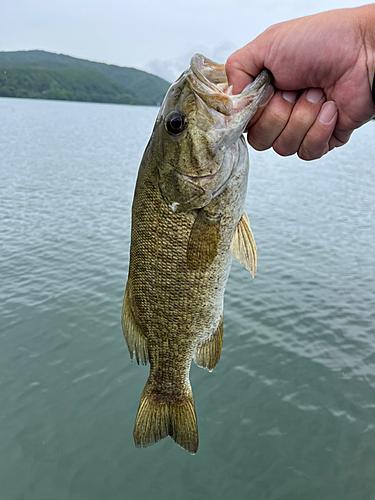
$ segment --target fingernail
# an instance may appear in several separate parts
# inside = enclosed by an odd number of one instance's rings
[[[298,92],[294,91],[283,91],[282,93],[282,97],[288,102],[294,104],[296,101],[298,97]]]
[[[307,91],[306,96],[306,100],[312,103],[318,103],[323,99],[324,95],[324,93],[322,89],[318,88],[311,88]]]
[[[327,101],[329,102],[324,103],[321,109],[317,118],[318,121],[322,124],[327,125],[332,121],[335,116],[337,112],[337,108],[336,104],[332,101]]]

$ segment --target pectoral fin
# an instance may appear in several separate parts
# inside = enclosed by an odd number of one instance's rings
[[[217,248],[219,239],[221,215],[212,215],[201,209],[199,211],[194,223],[191,231],[187,249],[187,262],[190,269],[204,270],[206,268],[212,263],[217,254]]]
[[[206,368],[210,371],[212,371],[218,362],[220,358],[222,348],[223,338],[223,315],[220,319],[219,325],[215,333],[211,336],[209,340],[200,346],[197,347],[194,354],[194,360],[198,367]]]
[[[127,344],[131,359],[133,359],[134,353],[138,364],[140,363],[146,365],[149,359],[148,354],[147,342],[146,339],[139,328],[134,318],[131,306],[131,301],[129,289],[129,285],[127,285],[123,304],[122,315],[122,327],[124,336]]]
[[[256,272],[257,266],[257,249],[250,225],[248,217],[245,210],[235,230],[231,246],[232,256],[249,271],[253,278]]]

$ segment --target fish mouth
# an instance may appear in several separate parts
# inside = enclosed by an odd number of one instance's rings
[[[201,54],[196,54],[191,58],[190,65],[190,69],[187,76],[188,83],[193,92],[201,98],[208,107],[228,116],[241,112],[251,104],[251,108],[257,110],[263,99],[273,78],[271,72],[265,68],[240,94],[232,95],[232,86],[229,86],[224,64],[219,64],[212,61]]]

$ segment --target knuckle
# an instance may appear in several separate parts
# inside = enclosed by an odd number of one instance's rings
[[[340,138],[339,138],[334,134],[333,133],[332,139],[334,139],[335,145],[335,147],[340,147],[344,145],[349,141],[351,135]]]
[[[296,134],[291,134],[289,130],[285,130],[276,140],[273,145],[274,149],[279,155],[284,156],[289,156],[295,154],[298,150],[301,144],[301,141]]]
[[[236,53],[232,53],[228,58],[225,64],[225,67],[226,71],[230,71],[237,68],[237,58],[235,54]]]
[[[277,31],[277,24],[279,23],[271,25],[264,31],[264,34],[271,35],[271,37],[274,33],[276,29]]]
[[[337,145],[332,143],[334,138],[332,135],[332,130],[321,126],[319,122],[315,122],[315,123],[307,133],[302,141],[298,150],[298,156],[302,159],[308,161],[318,159],[324,155],[331,149]]]
[[[246,67],[244,66],[243,55],[241,57],[241,49],[239,49],[231,54],[228,58],[225,63],[225,69],[226,73],[235,73],[239,71],[244,72],[242,73],[247,73]]]
[[[311,154],[305,150],[304,149],[300,149],[297,153],[298,157],[303,160],[306,161],[310,161],[318,159],[322,157],[324,155],[322,154]]]
[[[291,142],[279,137],[283,132],[288,123],[291,113],[290,107],[283,106],[284,102],[276,98],[273,98],[257,121],[251,127],[248,132],[248,142],[255,150],[262,151],[268,149],[276,145],[277,151],[275,151],[284,156],[294,154],[297,150]]]
[[[328,152],[329,147],[327,142],[321,143],[316,143],[304,141],[301,145],[297,153],[299,157],[303,160],[307,161],[311,161],[320,158]]]
[[[290,114],[282,110],[282,109],[277,108],[272,110],[271,111],[271,115],[269,119],[271,121],[272,121],[275,127],[283,129],[289,120]]]
[[[329,142],[329,150],[331,150],[335,148],[341,147],[347,143],[349,141],[350,137],[351,134],[346,136],[341,139],[338,138],[335,133],[330,137]]]
[[[249,131],[249,133],[253,139],[255,139],[257,143],[263,144],[269,144],[269,148],[270,147],[275,138],[280,134],[285,127],[288,121],[288,115],[284,113],[276,111],[268,110],[266,117],[262,115]],[[270,138],[274,138],[271,140]]]
[[[273,143],[273,148],[275,152],[281,156],[290,156],[296,153],[296,150],[293,148],[289,147],[284,143],[281,141],[275,141],[274,145]]]
[[[263,151],[270,148],[272,144],[270,144],[267,142],[263,140],[261,135],[254,134],[249,132],[248,135],[248,142],[252,148],[258,151]]]
[[[296,127],[301,128],[308,130],[313,122],[314,122],[315,116],[315,115],[310,112],[305,108],[298,107],[300,108],[295,108],[292,114],[292,118],[294,123]]]

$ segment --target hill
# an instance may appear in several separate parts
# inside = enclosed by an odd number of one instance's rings
[[[157,76],[136,69],[95,62],[64,55],[35,50],[36,51],[0,52],[0,96],[7,97],[19,97],[66,100],[152,105],[160,105],[170,84]]]

